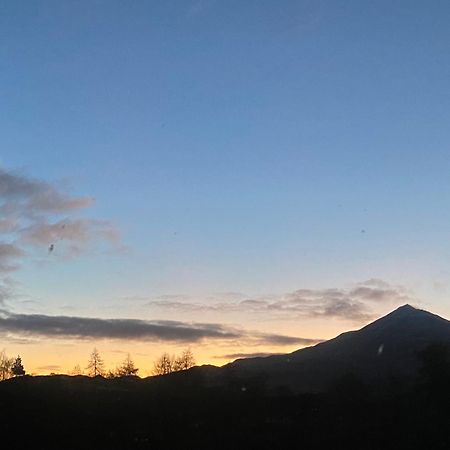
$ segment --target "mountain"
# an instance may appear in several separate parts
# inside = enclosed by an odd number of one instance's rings
[[[332,339],[311,347],[301,349],[288,354],[237,360],[221,368],[221,377],[241,381],[259,379],[272,388],[286,387],[295,392],[319,392],[326,391],[345,377],[350,375],[369,385],[390,383],[394,382],[406,384],[414,380],[417,375],[420,364],[419,353],[431,344],[438,343],[450,344],[450,322],[438,316],[423,310],[417,309],[409,305],[405,305],[359,330],[344,333]]]

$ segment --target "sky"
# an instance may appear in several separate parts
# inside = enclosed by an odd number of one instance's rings
[[[130,353],[146,376],[160,352],[178,353],[189,346],[200,363],[222,364],[244,355],[288,352],[361,326],[407,302],[450,318],[450,126],[450,3],[443,1],[218,1],[54,1],[18,2],[0,0],[0,347],[12,355],[20,354],[29,373],[69,372],[75,364],[85,367],[92,347],[97,347],[110,368]]]

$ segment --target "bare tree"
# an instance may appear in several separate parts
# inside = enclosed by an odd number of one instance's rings
[[[191,350],[188,348],[183,351],[182,354],[175,359],[174,368],[175,371],[187,370],[195,365],[195,361],[194,356]]]
[[[2,381],[11,378],[12,374],[11,369],[14,362],[14,358],[8,358],[4,350],[3,349],[0,353],[0,381]]]
[[[83,372],[79,364],[78,364],[74,366],[74,367],[69,374],[75,376],[79,375],[83,375]]]
[[[11,367],[11,372],[13,376],[21,376],[25,375],[25,371],[22,362],[21,357],[18,355],[16,359],[14,361]]]
[[[117,370],[111,370],[111,369],[106,373],[105,377],[109,379],[117,378],[119,375]]]
[[[117,370],[117,375],[121,377],[126,376],[136,376],[139,369],[136,367],[133,361],[128,353],[127,357],[122,364]]]
[[[96,348],[94,348],[90,356],[90,358],[88,364],[86,368],[88,371],[89,375],[94,377],[97,376],[103,376],[104,372],[104,362]]]
[[[156,375],[166,375],[172,373],[174,370],[174,358],[169,355],[169,354],[165,352],[158,358],[154,364],[153,374]]]
[[[165,375],[173,372],[185,370],[189,369],[195,365],[195,359],[192,351],[188,348],[183,351],[179,356],[175,357],[171,356],[166,352],[159,357],[154,364],[153,375]]]

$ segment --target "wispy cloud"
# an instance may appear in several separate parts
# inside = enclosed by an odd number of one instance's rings
[[[108,221],[71,217],[77,212],[93,205],[94,201],[92,197],[71,195],[60,187],[25,175],[20,173],[0,168],[0,274],[17,270],[24,259],[34,254],[47,255],[50,248],[54,256],[75,256],[104,244],[116,247],[120,247],[120,236],[115,226]]]
[[[0,242],[0,272],[10,272],[15,270],[18,268],[17,261],[18,260],[25,255],[25,252],[18,246],[14,243],[10,243]]]
[[[47,182],[31,178],[21,174],[0,168],[0,197],[2,200],[0,211],[8,217],[12,215],[20,217],[27,217],[44,214],[59,214],[78,209],[85,208],[93,204],[94,199],[90,197],[75,197],[63,192]]]
[[[55,246],[61,244],[66,252],[73,256],[81,253],[93,244],[105,242],[115,245],[120,243],[120,237],[116,228],[108,221],[88,219],[70,219],[66,219],[51,223],[44,221],[37,223],[25,228],[20,231],[20,242],[26,244],[40,247],[49,245],[50,242]]]
[[[283,353],[263,352],[258,352],[254,353],[234,353],[222,355],[217,355],[213,357],[216,359],[228,359],[233,360],[245,358],[255,358],[272,356],[281,354]]]
[[[59,365],[46,365],[38,367],[35,369],[42,371],[57,371],[61,370],[62,367]]]
[[[191,323],[175,321],[149,321],[134,319],[106,319],[65,316],[53,316],[33,314],[14,314],[2,309],[0,313],[0,333],[4,335],[42,337],[53,338],[96,339],[112,339],[146,341],[156,341],[195,343],[203,340],[238,341],[251,344],[286,345],[299,344],[303,345],[315,343],[320,340],[248,331],[239,328],[213,323]]]
[[[271,317],[285,318],[318,317],[329,317],[360,321],[369,320],[374,317],[373,307],[380,304],[387,303],[394,305],[408,302],[412,300],[411,294],[402,286],[391,285],[382,280],[376,279],[371,279],[348,288],[310,289],[299,289],[282,295],[256,298],[248,298],[237,301],[207,302],[196,302],[173,299],[156,299],[147,303],[148,307],[188,312],[247,313],[270,313]]]
[[[259,333],[255,332],[251,334],[256,340],[264,344],[273,345],[281,345],[279,346],[296,344],[307,345],[312,345],[322,341],[321,339],[315,339],[295,337],[277,334],[263,333]]]
[[[16,287],[16,283],[12,278],[8,277],[4,277],[4,278],[0,280],[0,306],[5,304],[5,302],[13,297],[14,297],[14,288]]]

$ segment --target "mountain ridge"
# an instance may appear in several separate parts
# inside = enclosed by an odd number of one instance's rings
[[[406,383],[411,382],[417,375],[419,368],[418,354],[432,343],[441,343],[450,344],[450,322],[442,317],[406,304],[357,330],[342,333],[336,337],[313,346],[300,349],[288,354],[235,360],[221,368],[223,375],[242,379],[260,377],[271,387],[287,387],[298,392],[318,392],[327,390],[342,377],[350,373],[371,385],[381,385],[397,379]]]

